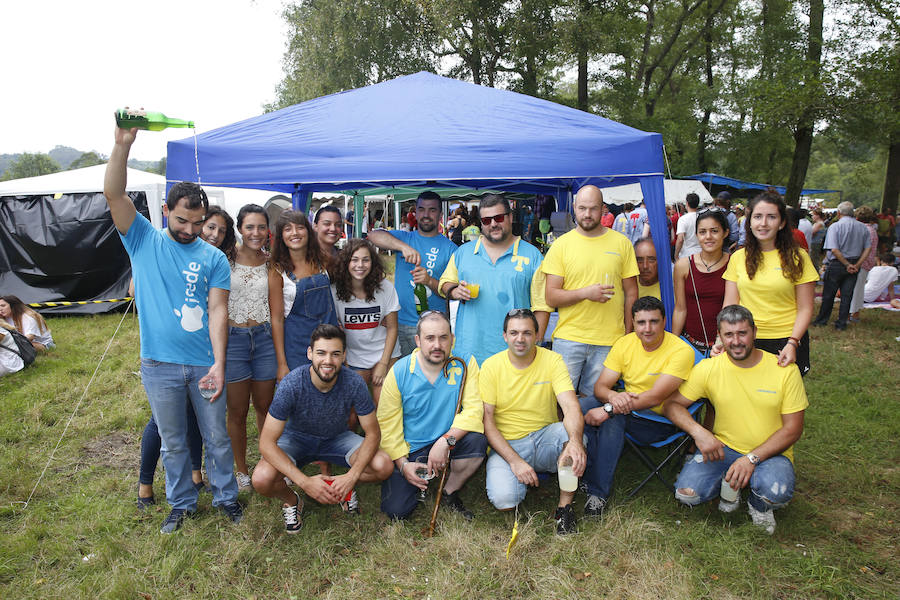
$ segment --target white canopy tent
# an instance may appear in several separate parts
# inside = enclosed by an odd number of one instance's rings
[[[682,180],[664,179],[665,204],[670,205],[678,203],[684,203],[687,194],[692,192],[698,194],[701,205],[710,204],[714,201],[709,192],[699,180]],[[626,203],[639,204],[643,199],[643,194],[639,183],[626,185],[602,188],[604,203],[620,205]]]

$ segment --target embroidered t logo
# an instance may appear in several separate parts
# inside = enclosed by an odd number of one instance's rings
[[[523,263],[527,266],[530,262],[529,257],[515,255],[511,257],[511,261],[516,263],[515,271],[519,272],[523,272]]]
[[[448,385],[456,385],[456,376],[462,374],[462,368],[458,366],[453,366],[448,368]]]

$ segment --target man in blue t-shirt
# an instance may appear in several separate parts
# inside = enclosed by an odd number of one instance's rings
[[[114,224],[131,259],[140,328],[141,352],[141,377],[162,442],[162,455],[166,476],[166,497],[172,509],[161,527],[161,533],[171,533],[180,528],[185,517],[196,510],[198,489],[193,485],[187,439],[187,403],[191,402],[207,452],[207,468],[214,504],[235,524],[241,520],[242,510],[237,501],[238,488],[232,471],[233,455],[226,427],[226,409],[224,372],[227,340],[227,305],[230,286],[230,267],[222,252],[198,238],[204,222],[208,206],[207,196],[198,185],[186,181],[173,185],[164,206],[169,225],[163,230],[155,230],[146,218],[136,212],[134,204],[126,193],[127,159],[138,130],[116,128],[114,147],[107,166],[104,190]],[[203,388],[214,392],[208,400],[201,395]]]
[[[447,312],[447,301],[437,293],[438,279],[458,246],[438,232],[438,224],[441,214],[441,197],[435,192],[425,191],[418,196],[416,204],[416,231],[378,229],[369,233],[367,239],[380,248],[397,252],[395,266],[395,284],[401,307],[398,317],[399,323],[399,341],[402,355],[408,355],[416,348],[415,337],[418,318],[417,299],[413,292],[415,285],[421,283],[426,287],[428,309]]]
[[[285,475],[310,497],[323,504],[340,504],[345,512],[358,513],[358,500],[354,488],[357,482],[379,482],[390,476],[394,466],[387,454],[379,449],[381,434],[373,403],[363,378],[351,369],[342,369],[346,347],[346,338],[342,329],[330,324],[321,324],[312,332],[307,353],[311,363],[294,369],[279,383],[260,436],[259,447],[262,458],[252,473],[253,487],[260,495],[282,499],[282,511],[287,533],[292,534],[300,530],[302,505],[300,497],[285,481]],[[336,476],[326,475],[307,476],[300,469],[312,461],[323,461],[350,468],[346,474]],[[348,420],[353,409],[366,437],[362,437],[348,429]]]

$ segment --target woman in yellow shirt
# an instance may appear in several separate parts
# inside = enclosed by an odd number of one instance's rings
[[[794,239],[785,204],[780,195],[770,189],[757,196],[750,202],[745,222],[746,246],[734,253],[723,276],[726,281],[723,307],[738,303],[750,310],[754,317],[757,327],[756,347],[778,356],[778,364],[784,367],[796,362],[803,376],[809,371],[809,339],[807,331],[813,315],[814,288],[818,275],[806,251],[799,247]]]

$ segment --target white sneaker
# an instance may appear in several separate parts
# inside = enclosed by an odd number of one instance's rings
[[[748,511],[754,525],[764,530],[768,535],[772,535],[774,533],[776,526],[773,510],[763,511],[759,511],[748,503]]]
[[[250,476],[246,473],[236,472],[235,475],[239,490],[240,491],[244,491],[252,489],[252,481]]]
[[[718,506],[719,511],[726,513],[731,513],[735,511],[739,508],[740,504],[740,496],[739,498],[732,502],[728,502],[720,498]]]

